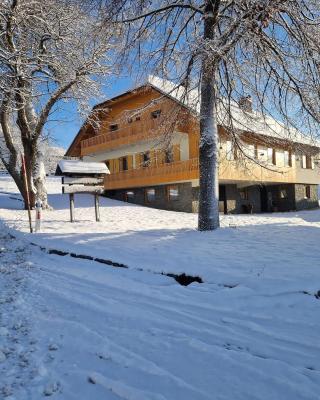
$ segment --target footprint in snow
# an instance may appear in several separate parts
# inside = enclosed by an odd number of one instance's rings
[[[48,347],[49,351],[57,351],[59,348],[57,344],[53,343],[51,343]]]
[[[46,396],[50,396],[52,395],[61,389],[61,386],[59,382],[53,382],[55,383],[51,383],[47,384],[43,391],[43,394]]]

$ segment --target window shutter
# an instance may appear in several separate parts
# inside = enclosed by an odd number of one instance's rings
[[[133,157],[132,155],[128,155],[127,158],[128,166],[128,170],[134,169],[133,168]]]
[[[306,155],[303,155],[302,158],[302,168],[304,168],[305,170],[306,166]]]
[[[253,144],[249,144],[248,146],[247,144],[247,156],[251,158],[251,159],[255,158],[255,146]]]
[[[156,151],[154,150],[150,150],[150,165],[152,166],[156,166],[157,162],[156,155]]]
[[[180,161],[180,145],[176,144],[178,145],[173,145],[173,158],[175,162],[178,161]]]
[[[161,165],[165,163],[165,151],[163,150],[159,150],[157,153],[157,161],[158,165]]]
[[[234,160],[234,152],[233,145],[231,141],[226,141],[226,159],[230,161],[233,160]]]
[[[142,164],[141,157],[141,153],[136,153],[138,154],[135,154],[136,168],[138,168],[136,169],[141,168]]]
[[[109,159],[110,173],[114,173],[114,161],[112,158],[110,161]]]

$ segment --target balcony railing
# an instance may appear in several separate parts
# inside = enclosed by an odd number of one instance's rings
[[[157,185],[174,182],[191,181],[199,178],[199,158],[195,158],[184,161],[174,162],[166,164],[154,165],[110,174],[105,177],[104,185],[106,190],[129,188]],[[295,169],[286,167],[279,168],[278,171],[272,171],[253,163],[251,164],[251,168],[244,168],[235,161],[220,160],[219,167],[219,179],[226,181],[242,181],[254,183],[292,183],[296,181]]]
[[[104,184],[106,190],[135,187],[152,185],[164,183],[175,182],[193,179],[197,179],[199,175],[199,162],[198,158],[154,166],[146,167],[124,171],[106,176]]]
[[[86,155],[93,152],[106,149],[117,148],[120,146],[127,145],[140,141],[149,139],[157,136],[162,133],[161,126],[161,119],[152,119],[147,121],[135,121],[122,128],[115,131],[110,131],[106,133],[86,139],[81,141],[81,155]]]

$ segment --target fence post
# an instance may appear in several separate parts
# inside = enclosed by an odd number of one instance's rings
[[[96,221],[98,222],[100,221],[100,217],[99,202],[99,196],[96,192],[94,196],[95,209],[95,213]]]
[[[70,209],[70,221],[73,222],[74,222],[74,195],[72,192],[70,195],[69,193]]]

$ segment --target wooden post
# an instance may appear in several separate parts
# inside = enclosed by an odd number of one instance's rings
[[[30,206],[30,202],[29,189],[27,177],[25,161],[25,158],[23,154],[21,154],[22,169],[25,187],[26,193],[27,206],[29,223],[30,233],[33,233],[32,222]]]
[[[95,212],[96,222],[99,222],[100,221],[100,217],[99,202],[99,195],[96,193],[95,192],[94,198],[95,208]]]
[[[70,207],[70,221],[73,222],[74,222],[74,195],[72,192],[70,195],[69,193]]]

